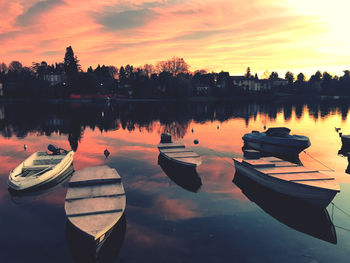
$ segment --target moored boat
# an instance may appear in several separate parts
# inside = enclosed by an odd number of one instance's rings
[[[185,148],[187,147],[183,144],[175,142],[172,142],[171,135],[167,133],[163,133],[161,136],[161,141],[158,145],[158,148],[161,155],[165,158],[176,163],[186,166],[196,167],[200,165],[201,163],[201,157],[196,153],[188,149]]]
[[[49,144],[49,149],[53,153],[43,152],[35,152],[13,170],[11,171],[9,176],[8,183],[9,187],[15,190],[28,190],[43,186],[45,184],[47,184],[55,180],[68,169],[71,165],[73,161],[74,152],[61,149],[55,147]]]
[[[79,171],[75,172],[70,180],[65,202],[65,209],[67,217],[70,223],[90,240],[94,243],[97,249],[104,243],[113,229],[114,226],[122,216],[124,212],[126,204],[126,200],[124,188],[120,176],[116,170],[105,165],[85,168]]]
[[[299,135],[290,135],[290,129],[283,127],[276,127],[274,128],[270,128],[265,132],[251,131],[253,132],[245,134],[242,138],[245,145],[253,149],[261,151],[261,152],[275,154],[279,156],[288,155],[293,156],[298,154],[302,151],[307,148],[311,145],[309,138],[305,136]]]
[[[336,229],[328,213],[327,209],[321,209],[286,195],[271,190],[257,183],[244,175],[237,172],[234,177],[233,182],[235,184],[241,189],[243,194],[251,201],[255,203],[268,214],[282,223],[296,230],[319,239],[335,244],[337,243]]]
[[[272,190],[298,199],[321,208],[325,208],[333,199],[340,190],[339,185],[334,177],[322,173],[316,170],[308,169],[302,166],[273,157],[268,157],[255,160],[246,160],[237,158],[233,158],[236,170],[237,171],[245,175],[256,182]]]

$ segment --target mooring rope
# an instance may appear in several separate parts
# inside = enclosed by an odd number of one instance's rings
[[[311,158],[319,163],[328,169],[330,169],[328,170],[334,172],[336,171],[325,164],[318,160],[314,157],[312,156],[304,150],[303,152]]]

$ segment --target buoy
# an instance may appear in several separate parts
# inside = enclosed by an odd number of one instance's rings
[[[196,138],[194,141],[194,144],[198,144],[199,142]]]
[[[193,134],[194,130],[193,127],[191,131]]]
[[[219,129],[219,125],[218,124],[217,129]]]
[[[25,143],[24,145],[24,150],[28,149],[27,148],[27,145]]]
[[[104,150],[104,154],[107,159],[108,157],[110,154],[110,153],[107,148]]]

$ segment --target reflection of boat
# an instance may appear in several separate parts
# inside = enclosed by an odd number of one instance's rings
[[[160,154],[159,153],[158,159],[158,163],[166,175],[174,182],[178,185],[187,190],[193,192],[198,192],[198,191],[202,184],[201,179],[197,173],[195,168],[193,167],[188,167],[176,164],[176,163],[170,161],[164,157]]]
[[[60,187],[66,182],[67,182],[72,174],[73,174],[74,170],[73,164],[71,164],[60,176],[46,184],[43,185],[36,188],[35,191],[31,190],[16,191],[11,188],[8,189],[11,196],[14,197],[33,196],[37,196],[48,193]]]
[[[66,233],[69,249],[74,262],[79,263],[95,263],[99,262],[110,263],[115,262],[118,256],[124,240],[126,231],[126,219],[124,214],[113,228],[109,236],[103,244],[102,246],[98,246],[83,234],[76,229],[72,224],[67,221],[66,228]]]
[[[236,171],[240,172],[258,183],[270,189],[289,196],[300,199],[308,203],[324,208],[332,201],[334,197],[340,190],[339,185],[334,178],[324,174],[316,170],[311,170],[301,166],[273,157],[268,157],[255,160],[233,159],[235,164]]]
[[[326,209],[321,209],[304,203],[298,200],[271,190],[262,186],[245,176],[236,172],[233,182],[242,190],[243,194],[247,196],[248,199],[255,203],[267,213],[282,223],[296,230],[325,241],[336,244],[337,240],[335,228]]]
[[[72,164],[74,152],[72,151],[67,151],[63,150],[52,154],[45,152],[35,152],[13,170],[10,173],[8,181],[8,185],[15,190],[19,190],[32,189],[41,186],[50,182],[54,180],[58,177]]]
[[[195,167],[200,165],[201,163],[201,159],[199,155],[190,150],[186,149],[185,145],[178,143],[172,142],[171,137],[171,135],[167,133],[163,133],[161,136],[161,141],[158,145],[158,148],[161,155],[165,158],[176,163],[187,166]]]
[[[345,172],[345,173],[350,174],[350,149],[346,147],[344,147],[344,144],[338,152],[338,154],[343,156],[346,157],[347,157],[348,164],[346,169]]]
[[[96,246],[100,246],[106,239],[110,233],[112,228],[118,221],[124,213],[126,203],[126,199],[123,185],[118,172],[114,169],[105,165],[101,166],[89,167],[79,171],[75,172],[70,180],[65,202],[65,208],[66,214],[70,223],[83,233],[93,242],[95,242]]]
[[[252,133],[245,134],[242,138],[245,145],[259,151],[273,154],[284,155],[290,155],[294,156],[311,145],[308,137],[299,135],[290,135],[290,129],[283,127],[277,127],[275,128],[270,128],[265,132],[252,131]]]

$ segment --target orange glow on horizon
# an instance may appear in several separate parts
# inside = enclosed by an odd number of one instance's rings
[[[344,0],[336,0],[332,2],[306,1],[271,1],[253,0],[248,2],[219,0],[199,1],[200,0],[168,1],[155,0],[151,2],[143,0],[128,2],[113,0],[103,3],[90,0],[84,1],[60,0],[32,0],[28,1],[16,0],[10,2],[0,0],[0,13],[4,21],[0,27],[0,39],[2,43],[0,54],[6,64],[16,59],[28,67],[33,62],[47,61],[49,64],[62,61],[66,47],[71,44],[85,71],[91,64],[94,68],[99,64],[119,66],[129,64],[136,66],[156,63],[174,56],[183,57],[190,66],[192,71],[199,69],[206,69],[210,71],[228,71],[233,75],[243,74],[248,66],[260,75],[266,70],[279,72],[281,77],[288,70],[295,73],[304,72],[308,76],[319,70],[342,75],[342,71],[348,68],[350,39],[347,33],[349,3]]]

